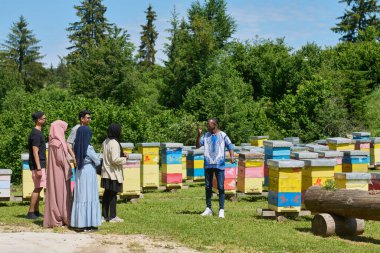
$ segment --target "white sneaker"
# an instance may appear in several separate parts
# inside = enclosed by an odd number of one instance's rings
[[[225,218],[224,209],[220,209],[219,212],[219,218]]]
[[[203,216],[212,216],[213,214],[213,212],[210,208],[206,207],[205,211],[200,215]]]
[[[116,216],[115,218],[109,220],[110,223],[119,223],[124,222],[124,220]]]

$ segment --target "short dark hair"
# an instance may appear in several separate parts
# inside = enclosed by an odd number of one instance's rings
[[[90,115],[91,115],[91,112],[88,110],[83,110],[79,112],[79,121],[82,117],[83,119],[87,114]]]
[[[34,113],[30,116],[32,116],[32,120],[35,122],[43,116],[45,115],[45,113],[41,111],[38,111]]]
[[[216,118],[212,118],[208,120],[215,122],[215,123],[218,127],[219,123],[219,120]]]

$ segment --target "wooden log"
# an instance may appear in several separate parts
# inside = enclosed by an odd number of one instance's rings
[[[326,213],[322,213],[314,216],[312,223],[312,230],[314,234],[324,236],[331,236],[335,234],[342,236],[346,236],[359,235],[364,232],[365,223],[363,219],[358,219],[350,217],[345,217]]]
[[[339,190],[323,190],[322,187],[314,186],[308,189],[305,194],[305,199],[304,201],[306,209],[316,213],[328,213],[346,217],[353,217],[361,219],[380,221],[380,197],[379,192],[375,192],[359,190],[337,189]]]

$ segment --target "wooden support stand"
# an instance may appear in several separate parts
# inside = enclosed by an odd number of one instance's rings
[[[311,212],[307,210],[302,210],[299,212],[279,212],[269,209],[264,209],[258,208],[257,211],[258,215],[263,218],[271,219],[275,219],[280,222],[288,220],[287,219],[287,217],[294,217],[307,216],[311,215]]]
[[[362,219],[358,219],[351,217],[345,217],[326,213],[322,213],[314,216],[312,223],[312,230],[314,234],[326,237],[331,236],[335,234],[342,236],[350,236],[363,234],[365,225],[365,221]]]

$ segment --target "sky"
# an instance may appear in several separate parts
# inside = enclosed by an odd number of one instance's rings
[[[338,23],[337,17],[343,16],[346,6],[335,0],[227,0],[227,13],[235,19],[237,26],[237,31],[233,34],[233,38],[241,41],[252,40],[257,37],[267,39],[285,38],[285,43],[296,50],[309,42],[313,42],[322,47],[337,45],[340,35],[333,33],[330,29]],[[60,57],[68,55],[66,48],[70,46],[66,29],[70,24],[79,20],[75,13],[74,5],[79,5],[81,0],[0,0],[0,44],[4,43],[13,23],[17,21],[22,14],[29,24],[29,28],[40,42],[42,59],[46,67],[58,65]],[[140,40],[141,25],[146,23],[145,11],[150,3],[158,16],[155,25],[159,34],[156,43],[157,52],[156,57],[159,63],[166,59],[163,49],[168,36],[166,30],[170,28],[170,21],[174,6],[180,18],[187,18],[187,11],[194,0],[104,0],[103,3],[107,8],[105,15],[110,23],[114,23],[119,27],[127,30],[133,43],[138,48]],[[199,1],[204,4],[204,0]]]

